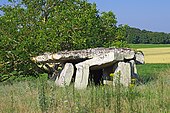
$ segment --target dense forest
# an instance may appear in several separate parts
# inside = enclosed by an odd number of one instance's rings
[[[126,38],[128,43],[133,44],[170,44],[170,33],[158,32],[154,32],[145,30],[141,30],[137,28],[129,27],[127,27],[127,38]]]

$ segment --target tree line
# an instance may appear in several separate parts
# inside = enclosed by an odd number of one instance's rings
[[[141,30],[137,28],[129,27],[127,27],[127,34],[126,39],[128,43],[135,44],[170,44],[170,33],[158,32],[154,32],[145,30]]]
[[[36,66],[30,59],[31,57],[39,55],[45,52],[50,52],[52,53],[63,50],[71,50],[91,48],[100,47],[112,47],[114,46],[119,47],[123,47],[127,45],[125,38],[126,34],[126,26],[117,26],[117,22],[115,14],[111,11],[107,12],[99,12],[96,7],[96,3],[90,3],[86,0],[8,0],[9,4],[4,5],[0,7],[0,11],[4,13],[0,15],[0,77],[2,78],[3,75],[11,76],[16,75],[37,75]]]

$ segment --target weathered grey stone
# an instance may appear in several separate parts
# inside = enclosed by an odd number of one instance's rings
[[[82,89],[87,87],[89,74],[89,67],[93,67],[93,66],[97,67],[95,66],[99,67],[108,63],[112,63],[116,61],[118,60],[116,59],[121,59],[123,58],[120,54],[118,58],[118,54],[112,53],[107,53],[109,54],[105,54],[98,57],[93,58],[77,64],[76,65],[77,70],[75,82],[75,87],[78,89]],[[109,76],[108,74],[107,76]]]
[[[65,62],[71,60],[75,60],[82,59],[87,60],[85,59],[90,59],[101,56],[102,57],[103,57],[108,54],[110,53],[114,54],[114,58],[118,60],[129,59],[134,58],[135,53],[134,51],[130,49],[114,48],[95,48],[93,49],[78,50],[72,51],[63,51],[55,53],[56,54],[46,53],[45,54],[35,57],[34,57],[31,59],[35,62],[63,62],[61,61]]]
[[[124,58],[127,59],[133,59],[135,54],[135,51],[126,51],[128,52],[123,52],[124,54]]]
[[[141,52],[136,52],[135,55],[136,60],[135,58],[136,61],[136,64],[144,64],[144,54]]]
[[[81,64],[77,64],[76,67],[77,69],[75,81],[75,88],[80,89],[85,89],[86,88],[88,84],[89,72],[89,65],[88,64],[84,64],[80,63]]]
[[[134,78],[138,79],[138,77],[136,65],[134,60],[130,60],[129,62],[131,67],[131,77]]]
[[[114,87],[116,83],[117,84],[120,79],[120,84],[122,84],[124,86],[129,86],[129,85],[131,82],[131,68],[130,63],[126,62],[128,63],[123,62],[119,62],[116,70],[115,71],[114,75],[115,75],[113,79],[113,83]]]
[[[60,76],[59,77],[58,79],[57,77],[55,82],[57,86],[62,86],[62,87],[66,85],[68,86],[68,84],[69,86],[74,72],[74,67],[72,63],[66,63],[62,71],[61,72]]]
[[[46,63],[57,63],[61,64],[64,63],[71,62],[75,64],[77,69],[75,79],[75,88],[79,89],[83,89],[87,87],[88,83],[89,75],[89,70],[93,71],[97,70],[101,70],[102,76],[106,76],[106,78],[109,78],[109,74],[112,73],[115,75],[113,79],[114,83],[117,79],[116,79],[118,76],[120,71],[120,83],[124,85],[124,86],[128,86],[131,82],[131,77],[137,76],[136,62],[140,64],[144,63],[144,57],[143,53],[139,52],[135,53],[136,52],[130,49],[114,48],[95,48],[93,49],[80,50],[70,51],[64,51],[58,52],[54,54],[48,53],[32,58],[33,62]],[[59,78],[56,79],[56,84],[60,86],[64,86],[64,84],[69,85],[71,79],[73,75],[74,67],[69,65],[70,66],[65,66],[61,73]]]

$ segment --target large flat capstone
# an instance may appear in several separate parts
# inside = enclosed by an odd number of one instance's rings
[[[134,58],[135,53],[134,51],[130,49],[114,48],[96,48],[92,49],[77,50],[71,51],[63,51],[52,54],[53,53],[45,53],[42,55],[35,57],[32,58],[33,61],[38,62],[65,62],[71,60],[86,59],[90,59],[98,57],[104,57],[108,55],[106,54],[112,54],[116,61],[117,60],[123,60],[124,58],[126,59],[130,59]]]

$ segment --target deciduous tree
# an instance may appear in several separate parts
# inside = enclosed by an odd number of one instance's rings
[[[9,5],[0,6],[0,10],[4,13],[0,17],[0,62],[1,66],[0,70],[2,74],[14,75],[18,75],[22,74],[27,75],[34,75],[37,73],[33,70],[35,69],[35,65],[31,62],[30,57],[35,56],[41,54],[45,52],[56,52],[62,50],[70,50],[90,48],[99,47],[108,47],[114,45],[117,41],[123,43],[124,39],[122,27],[120,28],[116,26],[117,21],[115,15],[111,12],[104,12],[100,14],[96,8],[96,4],[89,3],[85,0],[9,0]]]

